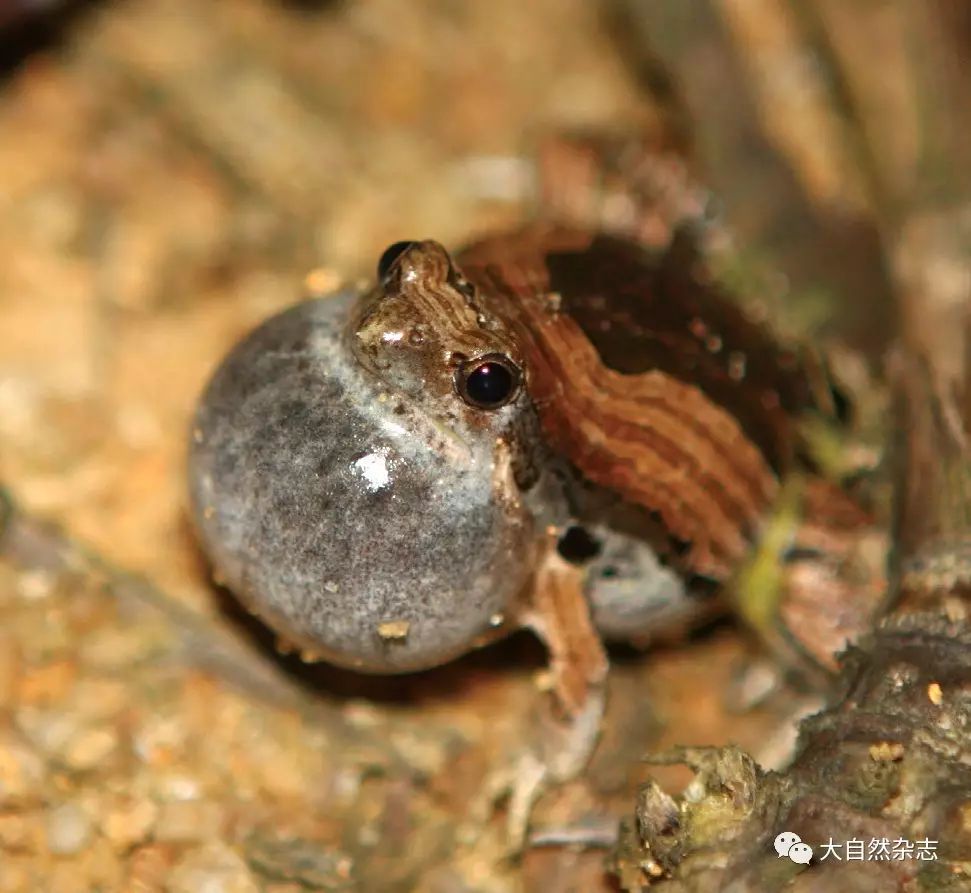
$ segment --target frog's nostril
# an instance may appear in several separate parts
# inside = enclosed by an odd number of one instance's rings
[[[573,564],[583,564],[591,560],[601,553],[602,544],[590,534],[585,528],[578,526],[570,526],[558,540],[557,549],[561,557]]]

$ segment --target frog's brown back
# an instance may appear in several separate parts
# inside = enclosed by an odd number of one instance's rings
[[[511,322],[519,335],[527,362],[527,384],[550,446],[564,456],[588,479],[659,515],[672,538],[686,544],[685,569],[717,579],[726,577],[748,547],[758,523],[777,491],[778,476],[793,464],[798,448],[793,417],[813,405],[812,389],[796,354],[782,348],[703,276],[689,244],[676,238],[668,250],[654,253],[632,240],[539,224],[512,235],[483,240],[460,254],[459,265],[489,308]]]

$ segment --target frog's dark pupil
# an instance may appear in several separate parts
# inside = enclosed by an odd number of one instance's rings
[[[394,264],[402,254],[416,242],[412,241],[400,241],[392,244],[385,250],[378,261],[377,270],[379,279],[383,279],[387,276]]]
[[[467,402],[484,409],[497,408],[507,402],[516,389],[518,377],[518,371],[506,358],[483,359],[463,371],[464,379],[459,390]]]

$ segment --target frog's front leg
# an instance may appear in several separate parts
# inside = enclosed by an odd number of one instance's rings
[[[608,668],[608,661],[599,635],[593,623],[584,590],[585,574],[581,568],[561,557],[556,547],[557,538],[551,530],[548,543],[537,572],[536,579],[528,605],[521,615],[521,622],[537,634],[549,650],[550,658],[551,689],[564,718],[572,718],[583,713],[591,698],[603,688]]]
[[[608,660],[600,638],[594,626],[584,588],[584,570],[561,557],[557,549],[558,531],[550,529],[531,592],[519,618],[521,623],[535,632],[549,650],[549,676],[552,699],[548,701],[535,729],[536,737],[517,762],[512,779],[507,828],[510,844],[518,849],[524,842],[532,808],[547,786],[569,780],[581,772],[591,757],[599,737],[605,702]]]

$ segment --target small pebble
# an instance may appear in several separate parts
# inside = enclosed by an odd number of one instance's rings
[[[95,768],[104,762],[115,750],[118,743],[117,734],[112,730],[105,728],[94,728],[85,730],[71,740],[64,753],[65,760],[69,767],[77,771],[82,771]]]
[[[150,638],[151,632],[148,628],[140,635],[134,629],[107,627],[99,630],[85,637],[80,644],[80,657],[83,663],[93,669],[127,671],[146,658],[154,646]]]
[[[130,854],[128,869],[128,890],[139,893],[154,893],[163,889],[164,880],[168,874],[172,857],[171,850],[167,847],[154,844],[147,844],[136,849]]]
[[[67,660],[59,660],[44,665],[31,667],[21,673],[17,693],[18,699],[23,705],[61,703],[75,682],[77,671],[75,662]]]
[[[44,893],[89,893],[93,889],[92,880],[83,869],[79,869],[74,860],[63,860],[61,861],[52,861],[45,870],[44,879]]]
[[[91,820],[85,810],[75,803],[66,803],[51,810],[48,814],[46,821],[47,844],[50,852],[56,855],[73,855],[84,849],[90,840],[93,828]]]
[[[320,267],[312,270],[304,277],[304,288],[309,296],[321,296],[337,290],[343,282],[343,278],[335,269]]]
[[[118,680],[84,678],[78,681],[72,692],[71,703],[78,715],[89,721],[102,721],[112,719],[128,705],[130,696],[123,682]]]
[[[222,844],[214,843],[188,851],[176,865],[169,877],[166,889],[168,893],[259,893],[259,888],[242,858],[232,849]]]
[[[146,839],[154,826],[158,813],[158,806],[154,801],[142,799],[121,804],[109,810],[102,820],[102,829],[106,837],[117,849],[125,849]]]
[[[47,570],[31,570],[22,572],[18,579],[18,594],[24,599],[30,601],[38,601],[48,598],[54,590],[55,576]]]
[[[16,724],[27,740],[42,753],[48,755],[60,755],[81,732],[81,724],[77,716],[72,713],[67,713],[33,707],[24,707],[15,713]]]
[[[168,765],[174,756],[178,756],[183,751],[189,732],[178,716],[148,716],[135,732],[133,738],[134,750],[140,760],[147,763]]]
[[[175,770],[161,771],[157,774],[153,787],[153,794],[161,801],[166,802],[180,800],[194,800],[200,797],[201,787],[199,780],[195,777]]]
[[[165,803],[161,805],[153,836],[156,841],[168,843],[178,843],[197,842],[219,835],[223,829],[223,812],[217,803],[199,800],[185,800]]]
[[[11,852],[35,852],[43,847],[43,830],[37,813],[28,813],[0,815],[0,851]]]
[[[0,861],[0,891],[14,893],[18,891],[25,891],[30,889],[30,876],[34,873],[27,857],[23,856],[6,856],[4,860]]]
[[[22,801],[40,796],[45,774],[45,765],[36,751],[7,736],[1,736],[0,741],[0,806],[7,808],[11,807]]]

